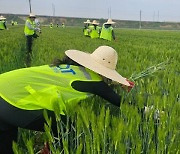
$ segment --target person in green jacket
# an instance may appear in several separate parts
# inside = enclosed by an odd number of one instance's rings
[[[52,28],[53,28],[53,23],[50,23],[49,27]]]
[[[90,37],[88,36],[90,36],[89,33],[89,27],[91,23],[91,22],[88,18],[88,20],[84,22],[84,26],[83,31],[84,36]]]
[[[6,18],[2,16],[0,16],[0,30],[4,30],[7,29],[6,22],[6,20],[5,22]]]
[[[15,23],[12,19],[11,24],[13,27],[15,24]]]
[[[17,141],[18,127],[39,131],[44,131],[44,125],[46,122],[43,115],[44,110],[46,110],[49,117],[51,117],[52,123],[52,129],[55,135],[57,133],[56,118],[54,114],[54,110],[59,109],[59,113],[61,114],[61,120],[66,123],[66,116],[68,115],[68,111],[78,105],[80,101],[93,96],[93,95],[97,95],[108,101],[119,108],[122,97],[112,89],[108,84],[110,80],[131,88],[135,85],[132,82],[123,77],[115,70],[118,58],[117,52],[112,47],[106,46],[100,46],[92,54],[77,50],[69,50],[65,51],[65,56],[62,60],[58,59],[55,59],[52,64],[19,69],[4,73],[0,75],[0,150],[1,154],[9,154],[13,153],[12,148],[12,141]]]
[[[61,26],[63,27],[61,28],[65,28],[65,23],[63,22]]]
[[[99,26],[99,23],[95,20],[94,19],[92,23],[89,27],[90,32],[88,33],[90,33],[90,37],[93,39],[94,38],[99,38],[99,36],[101,29]]]
[[[24,33],[26,37],[26,47],[27,45],[26,60],[27,66],[30,66],[31,57],[32,51],[32,47],[33,39],[39,37],[37,34],[37,32],[41,32],[40,28],[36,25],[35,21],[36,17],[33,13],[30,13],[30,14],[27,19],[25,23],[24,32]]]
[[[102,29],[100,34],[100,38],[102,38],[102,39],[110,41],[115,40],[115,36],[114,31],[112,25],[116,23],[111,20],[113,19],[108,19],[108,21],[107,22],[103,24]]]

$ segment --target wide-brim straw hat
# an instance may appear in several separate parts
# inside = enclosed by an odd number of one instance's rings
[[[111,20],[113,19],[108,19],[106,23],[103,24],[114,24],[116,23]]]
[[[83,23],[91,24],[89,23],[91,23],[90,20],[88,20]]]
[[[29,17],[34,18],[36,18],[36,15],[32,13],[31,14],[30,12]]]
[[[0,20],[5,20],[6,18],[4,16],[0,16]]]
[[[92,21],[94,22],[90,23],[94,25],[99,25],[99,23],[95,20]]]
[[[116,70],[115,71],[118,58],[117,52],[111,47],[107,46],[100,46],[92,53],[86,53],[82,51],[76,50],[69,50],[65,51],[65,53],[69,58],[83,66],[105,77],[122,84],[128,86],[129,86],[129,84],[126,80],[126,78],[122,77]]]

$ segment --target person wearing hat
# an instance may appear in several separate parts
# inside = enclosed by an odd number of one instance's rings
[[[0,16],[0,30],[4,30],[7,29],[6,22],[6,20],[5,22],[6,18],[2,16]]]
[[[62,26],[62,28],[65,28],[65,23],[63,21]]]
[[[15,24],[15,23],[12,19],[11,24],[13,27]]]
[[[116,23],[111,20],[113,19],[108,19],[108,21],[107,22],[103,24],[102,29],[100,34],[100,38],[101,38],[105,40],[111,41],[112,39],[115,40],[115,36],[114,31],[112,25]]]
[[[93,38],[99,38],[100,30],[101,32],[101,27],[97,26],[100,24],[95,20],[93,20],[92,25],[89,26],[89,32],[90,30],[89,34],[90,32],[90,36],[93,40]]]
[[[53,23],[50,23],[49,27],[52,28],[53,28]]]
[[[90,36],[89,33],[89,27],[91,23],[89,19],[88,20],[84,22],[84,26],[83,31],[84,36],[90,37],[88,36]]]
[[[119,107],[121,100],[121,96],[114,91],[107,83],[108,80],[114,81],[130,88],[133,88],[134,84],[130,81],[120,75],[116,70],[116,66],[118,58],[117,52],[112,47],[106,46],[100,46],[92,54],[77,50],[69,50],[65,51],[65,56],[63,60],[55,59],[51,65],[45,65],[33,67],[19,69],[1,74],[0,77],[0,147],[1,154],[11,154],[12,141],[17,139],[18,127],[39,131],[44,131],[44,123],[46,123],[43,115],[43,111],[46,110],[48,115],[52,120],[52,129],[55,134],[57,130],[54,112],[55,108],[59,108],[61,116],[61,120],[65,122],[69,109],[73,109],[80,101],[92,96],[97,95]]]
[[[35,22],[36,16],[33,14],[31,12],[25,23],[25,25],[24,32],[26,37],[27,43],[26,41],[27,47],[27,51],[26,55],[27,53],[26,62],[28,63],[30,62],[32,51],[32,46],[33,38],[35,38],[39,37],[36,32],[40,32],[41,31],[40,28],[36,27],[36,23]]]

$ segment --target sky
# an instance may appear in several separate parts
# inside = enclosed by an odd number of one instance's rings
[[[110,18],[120,20],[140,20],[140,9],[141,11],[141,21],[167,21],[180,22],[180,0],[31,0],[31,4],[32,12],[37,15],[59,16],[72,17],[80,17],[93,19],[102,18],[106,19]],[[29,0],[0,0],[0,13],[25,14],[29,14]]]

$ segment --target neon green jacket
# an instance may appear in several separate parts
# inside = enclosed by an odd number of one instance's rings
[[[89,25],[88,27],[83,29],[83,32],[85,36],[90,36],[89,33]]]
[[[6,29],[4,25],[5,21],[1,20],[3,21],[0,21],[0,29],[2,30]]]
[[[51,28],[53,28],[53,24],[51,22],[50,27]]]
[[[62,28],[65,28],[65,24],[62,24]]]
[[[100,27],[99,26],[95,27],[97,28],[95,29],[94,25],[90,25],[92,26],[89,26],[90,31],[91,29],[90,36],[92,38],[99,38]]]
[[[89,36],[88,29],[84,29],[84,34],[85,36]]]
[[[9,103],[14,106],[21,109],[30,110],[47,109],[53,111],[55,107],[59,107],[61,115],[65,112],[67,106],[74,107],[79,101],[87,98],[93,94],[78,91],[72,88],[71,83],[76,80],[81,81],[100,81],[103,79],[99,75],[92,71],[83,67],[70,65],[61,65],[58,67],[51,67],[47,65],[43,65],[43,66],[24,68],[8,72],[0,75],[0,96]]]
[[[89,30],[90,25],[88,24],[87,23],[84,27],[83,32],[85,37],[86,36],[90,36],[89,33],[90,28]]]
[[[26,21],[24,31],[25,35],[33,35],[35,32],[34,27],[35,29],[35,22],[33,22],[28,18]],[[28,26],[29,23],[32,28],[31,30]]]
[[[103,25],[100,36],[100,38],[111,41],[112,39],[112,32],[113,28],[111,25],[109,28],[105,28],[104,25]]]

